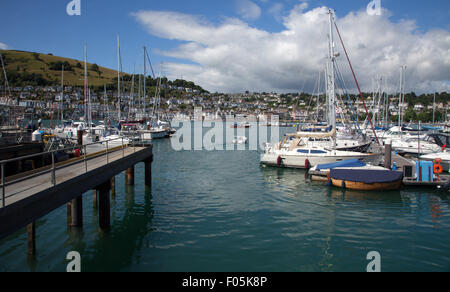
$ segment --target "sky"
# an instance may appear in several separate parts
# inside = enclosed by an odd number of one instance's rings
[[[407,65],[406,90],[418,93],[450,91],[450,0],[380,0],[380,14],[368,13],[367,7],[372,0],[226,0],[166,0],[162,1],[146,0],[121,1],[117,0],[81,0],[81,15],[68,16],[66,9],[71,0],[2,0],[0,15],[0,49],[11,49],[47,53],[82,60],[84,41],[88,48],[88,61],[109,68],[117,68],[117,35],[120,35],[120,42],[123,70],[130,73],[143,71],[143,45],[150,49],[150,56],[156,75],[162,67],[162,73],[170,79],[181,78],[192,81],[212,92],[238,93],[248,90],[258,92],[315,92],[320,72],[324,71],[327,52],[328,17],[326,13],[329,7],[336,11],[336,20],[363,91],[373,91],[381,84],[386,91],[395,92],[399,87],[400,66]],[[351,92],[356,88],[340,44],[336,39],[336,50],[341,53],[338,63],[347,87]]]

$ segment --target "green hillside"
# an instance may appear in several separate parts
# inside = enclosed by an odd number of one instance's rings
[[[79,86],[83,86],[84,82],[84,62],[67,58],[54,56],[50,54],[42,54],[30,52],[7,50],[1,50],[8,76],[11,86],[38,85],[56,85],[61,83],[61,74],[62,64],[64,64],[64,81],[65,85]],[[97,64],[88,63],[88,70],[89,84],[95,86],[101,86],[106,83],[111,83],[114,78],[117,78],[117,71],[95,65]]]

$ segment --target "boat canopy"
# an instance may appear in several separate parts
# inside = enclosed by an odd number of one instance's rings
[[[318,165],[317,168],[318,171],[337,168],[344,167],[361,167],[366,166],[366,163],[363,162],[358,159],[349,159],[351,160],[346,160],[330,164],[328,164]]]
[[[343,169],[332,169],[329,176],[333,179],[347,181],[364,183],[368,184],[381,183],[387,183],[399,181],[403,178],[403,173],[401,172],[386,170],[365,170]]]
[[[330,132],[323,133],[321,132],[299,132],[292,134],[288,134],[287,137],[302,138],[326,138],[335,137],[336,135],[336,130],[334,129]]]

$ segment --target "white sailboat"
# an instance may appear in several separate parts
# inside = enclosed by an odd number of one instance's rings
[[[380,159],[380,155],[361,153],[362,152],[343,151],[337,150],[336,127],[336,103],[335,80],[335,64],[337,55],[334,51],[333,32],[333,12],[329,9],[329,57],[327,65],[327,81],[328,101],[327,108],[329,124],[332,130],[329,132],[321,132],[317,133],[311,132],[300,132],[293,134],[287,135],[283,141],[273,145],[268,145],[261,157],[261,163],[266,165],[295,168],[308,168],[320,164],[327,164],[349,159],[359,159],[366,162],[377,164]]]

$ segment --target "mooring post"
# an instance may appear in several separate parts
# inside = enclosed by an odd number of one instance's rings
[[[97,190],[93,190],[93,208],[97,209],[96,208],[98,207],[98,192]]]
[[[34,221],[27,226],[28,242],[28,255],[32,256],[36,255],[36,224]]]
[[[109,194],[111,189],[111,182],[109,179],[108,181],[97,187],[98,192],[99,196],[99,221],[100,229],[105,230],[109,228],[110,226],[110,198]]]
[[[70,227],[72,223],[72,201],[68,203],[67,204],[67,225]]]
[[[82,194],[75,199],[71,201],[71,227],[82,227],[83,223],[83,211],[82,198]]]
[[[114,175],[111,179],[111,194],[114,199],[116,194],[115,183],[115,177]]]
[[[145,167],[145,185],[150,188],[152,187],[152,166],[153,158],[144,161]]]
[[[132,166],[126,170],[126,175],[125,177],[126,181],[126,185],[132,186],[133,184],[134,186],[135,178],[134,180],[135,175],[134,166]]]
[[[385,155],[384,159],[385,161],[385,165],[384,163],[385,168],[391,169],[392,161],[392,147],[391,142],[389,139],[385,144]]]
[[[83,132],[82,130],[78,130],[77,133],[77,144],[80,146],[84,145],[83,144]]]

